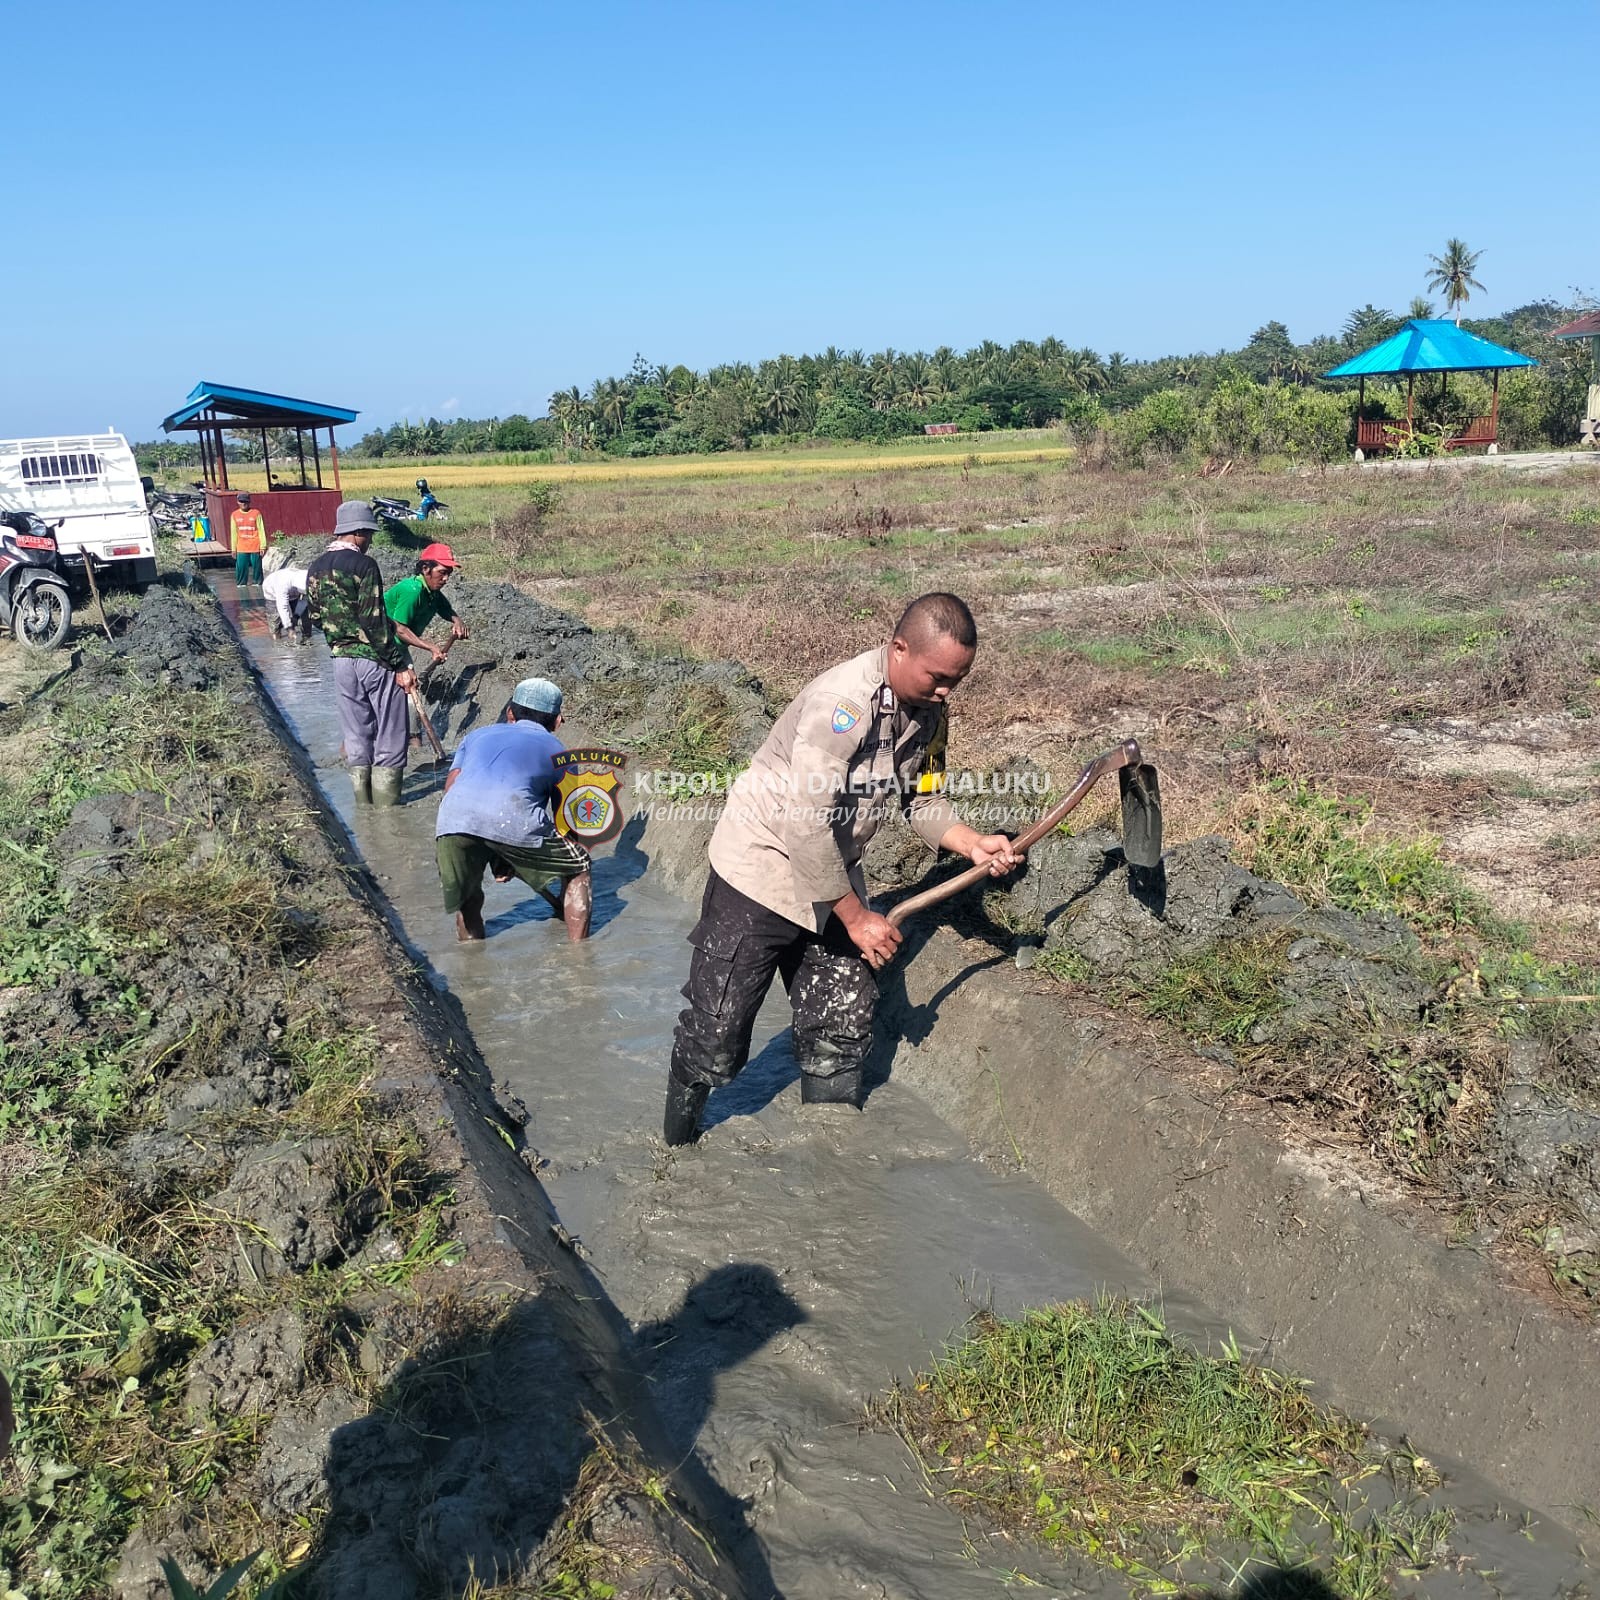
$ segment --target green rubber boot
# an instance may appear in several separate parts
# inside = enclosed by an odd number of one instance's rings
[[[392,807],[401,804],[401,789],[404,769],[396,767],[373,767],[371,774],[372,800],[375,807]]]
[[[351,767],[349,771],[356,802],[371,803],[373,799],[372,784],[372,769],[368,767]]]

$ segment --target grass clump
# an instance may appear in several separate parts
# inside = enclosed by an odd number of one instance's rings
[[[1466,885],[1456,870],[1443,860],[1437,837],[1394,838],[1376,830],[1371,807],[1365,801],[1340,797],[1300,782],[1279,779],[1254,788],[1235,803],[1232,820],[1241,864],[1263,878],[1280,882],[1309,905],[1331,905],[1361,913],[1385,912],[1397,915],[1425,934],[1465,929],[1489,934],[1503,931],[1486,899]]]
[[[726,696],[715,684],[689,683],[675,698],[672,721],[665,731],[662,755],[680,771],[726,772],[735,766],[741,753],[738,747],[739,723],[737,714]]]
[[[1277,984],[1287,968],[1285,952],[1291,939],[1283,933],[1260,939],[1237,939],[1221,942],[1191,956],[1180,957],[1154,977],[1141,999],[1150,1016],[1177,1024],[1192,1037],[1208,1043],[1242,1046],[1258,1042],[1261,1028],[1284,1009],[1286,1001]]]
[[[1094,1303],[1071,1302],[1004,1319],[985,1312],[931,1370],[892,1392],[877,1412],[912,1448],[933,1486],[999,1525],[1085,1555],[1134,1579],[1144,1589],[1169,1590],[1207,1549],[1234,1540],[1285,1568],[1320,1559],[1342,1595],[1358,1600],[1383,1595],[1396,1568],[1427,1565],[1444,1555],[1450,1514],[1409,1505],[1351,1506],[1344,1491],[1385,1464],[1362,1426],[1312,1400],[1299,1380],[1247,1361],[1231,1339],[1216,1356],[1172,1339],[1156,1306],[1116,1296]]]

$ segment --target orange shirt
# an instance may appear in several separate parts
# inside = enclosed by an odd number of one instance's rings
[[[245,510],[241,508],[233,511],[230,516],[231,549],[236,553],[260,553],[266,548],[267,537],[262,513],[258,509]]]

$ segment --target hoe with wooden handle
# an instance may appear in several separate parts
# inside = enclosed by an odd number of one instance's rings
[[[1161,863],[1162,823],[1159,781],[1155,767],[1145,762],[1137,741],[1130,739],[1096,757],[1085,767],[1069,794],[1013,843],[1013,850],[1022,854],[1057,827],[1065,817],[1075,809],[1099,780],[1112,772],[1119,773],[1125,858],[1132,867],[1149,870]],[[886,916],[897,927],[911,915],[947,899],[991,876],[987,865],[979,865],[897,904]]]
[[[407,693],[428,741],[434,752],[435,758],[433,763],[435,767],[449,765],[449,758],[444,749],[432,722],[419,687],[414,687]]]

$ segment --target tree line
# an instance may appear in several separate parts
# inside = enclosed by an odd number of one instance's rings
[[[862,352],[831,347],[817,354],[720,365],[705,371],[635,359],[628,373],[556,392],[544,417],[408,422],[365,434],[355,452],[367,456],[596,451],[632,456],[738,450],[805,438],[875,441],[922,433],[928,423],[951,423],[964,432],[1060,425],[1088,433],[1164,395],[1168,414],[1202,410],[1222,386],[1236,393],[1238,381],[1345,396],[1355,385],[1323,380],[1319,375],[1399,329],[1406,318],[1435,315],[1433,303],[1419,297],[1401,314],[1369,303],[1353,309],[1339,331],[1296,343],[1283,321],[1267,321],[1240,349],[1136,361],[1117,351],[1106,356],[1053,338],[1002,345],[990,340],[968,350]],[[1554,344],[1547,334],[1584,308],[1542,299],[1496,317],[1462,321],[1461,326],[1543,363],[1501,386],[1508,444],[1563,443],[1576,435],[1587,355],[1582,346]],[[1470,383],[1460,384],[1456,410],[1478,396]],[[1384,406],[1384,388],[1368,385],[1372,405]],[[1425,384],[1423,420],[1438,410]]]
[[[627,373],[556,391],[542,417],[402,421],[364,434],[350,453],[365,458],[498,454],[548,460],[590,452],[643,456],[738,450],[809,438],[882,443],[942,423],[964,433],[1060,425],[1079,439],[1128,460],[1204,446],[1246,455],[1286,451],[1329,460],[1351,442],[1354,383],[1325,380],[1320,375],[1397,331],[1406,319],[1435,317],[1435,303],[1420,295],[1400,314],[1368,303],[1352,310],[1338,331],[1297,344],[1282,321],[1267,321],[1237,350],[1140,360],[1068,345],[1057,337],[928,352],[842,350],[717,365],[705,371],[636,359]],[[1592,306],[1584,295],[1571,304],[1541,299],[1496,317],[1464,321],[1481,253],[1452,237],[1441,254],[1428,256],[1427,283],[1459,325],[1542,363],[1510,373],[1501,386],[1501,438],[1512,448],[1569,442],[1584,410],[1587,350],[1550,340],[1549,331]],[[1488,386],[1469,376],[1449,384],[1432,379],[1419,385],[1419,449],[1489,406]],[[134,447],[145,467],[198,464],[198,447],[163,441]],[[1367,388],[1370,412],[1399,415],[1399,390],[1377,382]],[[259,439],[247,432],[229,438],[229,459],[260,459]]]

